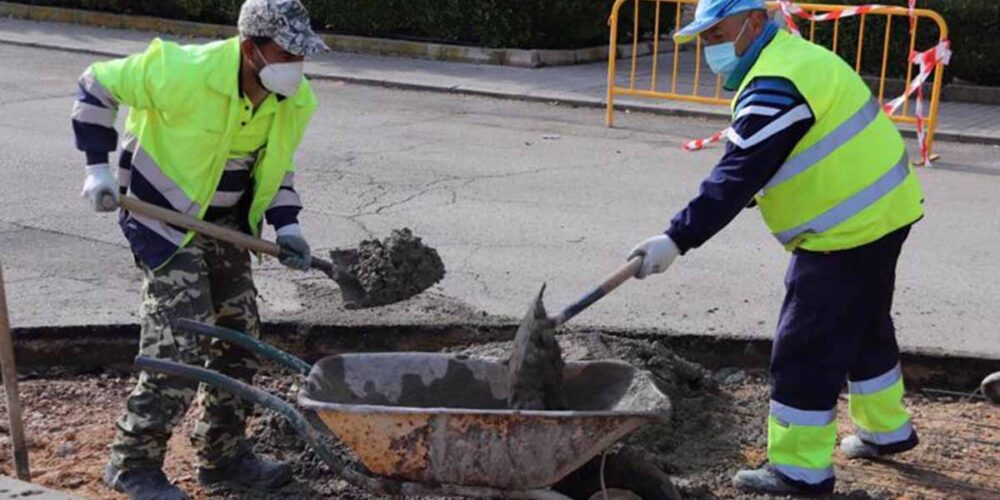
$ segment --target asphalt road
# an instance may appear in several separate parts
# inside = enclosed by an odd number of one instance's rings
[[[398,324],[519,318],[542,282],[547,282],[550,310],[565,305],[619,265],[634,242],[663,230],[672,215],[693,195],[721,149],[689,154],[677,147],[683,139],[707,136],[722,123],[638,114],[619,116],[617,129],[603,128],[602,111],[531,103],[315,82],[321,105],[299,153],[297,184],[307,206],[301,221],[316,251],[354,245],[361,239],[406,225],[439,249],[449,271],[445,280],[420,300],[375,311],[347,312],[328,302],[333,286],[321,277],[286,270],[267,259],[256,272],[265,320],[306,320],[337,324]],[[140,277],[112,215],[94,215],[78,196],[83,179],[83,156],[74,149],[69,114],[77,77],[94,56],[0,45],[0,225],[0,248],[14,327],[135,323]],[[1000,148],[939,142],[940,163],[920,172],[927,195],[927,213],[905,248],[899,274],[896,315],[901,343],[906,350],[976,355],[999,359],[1000,289]],[[680,259],[667,274],[627,285],[574,320],[574,324],[691,334],[766,337],[772,335],[782,294],[782,279],[788,257],[766,232],[758,213],[748,210],[710,243]]]

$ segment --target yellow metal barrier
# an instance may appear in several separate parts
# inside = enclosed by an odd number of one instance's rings
[[[665,85],[659,76],[660,62],[661,18],[664,10],[672,10],[674,15],[673,30],[682,26],[682,7],[686,5],[694,6],[698,0],[617,0],[613,6],[609,21],[610,37],[606,107],[606,126],[614,126],[614,99],[620,95],[683,101],[704,104],[729,105],[730,99],[722,89],[722,79],[717,76],[706,85],[702,85],[702,46],[700,38],[693,43],[694,53],[688,50],[683,51],[671,41],[672,51],[671,70],[669,84]],[[908,8],[887,6],[874,9],[862,15],[830,21],[833,31],[831,51],[837,52],[839,34],[842,22],[858,22],[857,54],[854,63],[855,70],[860,72],[862,57],[864,50],[864,32],[868,16],[885,17],[881,65],[878,83],[878,100],[880,104],[895,97],[886,95],[886,73],[894,17],[909,17]],[[617,72],[620,11],[625,3],[633,7],[632,35],[628,85],[617,85]],[[937,125],[943,66],[939,64],[934,71],[929,109],[925,121],[928,149],[931,150]],[[948,39],[948,29],[945,21],[938,13],[925,9],[914,9],[914,25],[909,34],[909,52],[915,50],[916,34],[922,20],[930,20],[937,24],[940,40]],[[640,13],[642,5],[653,10],[652,53],[640,56],[637,49],[642,33],[640,27]],[[918,118],[910,112],[908,97],[899,112],[890,117],[897,123],[916,124]],[[806,12],[819,13],[835,11],[850,6],[819,4],[796,4]],[[805,36],[804,22],[809,24],[809,39],[814,42],[816,35],[816,22],[795,18]],[[649,87],[639,85],[640,69],[640,59],[649,69]],[[686,81],[686,74],[680,71],[682,64],[693,68],[691,82]],[[914,64],[908,63],[905,83],[909,83],[914,76]],[[777,10],[777,2],[768,2],[769,11]],[[689,84],[690,92],[684,91]]]

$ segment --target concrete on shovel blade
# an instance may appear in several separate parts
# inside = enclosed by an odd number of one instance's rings
[[[547,316],[543,301],[545,288],[544,284],[520,324],[513,345],[508,365],[510,390],[509,405],[510,409],[533,410],[565,410],[567,406],[563,383],[563,369],[564,365],[559,344],[555,336],[555,321]]]

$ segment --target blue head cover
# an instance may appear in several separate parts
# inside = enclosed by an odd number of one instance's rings
[[[675,43],[685,43],[692,40],[700,33],[710,28],[725,18],[738,13],[753,10],[766,10],[765,0],[700,0],[697,6],[694,21],[676,32],[673,36]]]

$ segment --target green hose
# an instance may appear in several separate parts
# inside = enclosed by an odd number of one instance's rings
[[[175,328],[201,336],[218,339],[244,348],[263,358],[269,359],[297,373],[308,375],[311,369],[310,365],[301,359],[291,354],[281,350],[241,332],[212,325],[197,322],[187,319],[181,319],[175,323]]]

